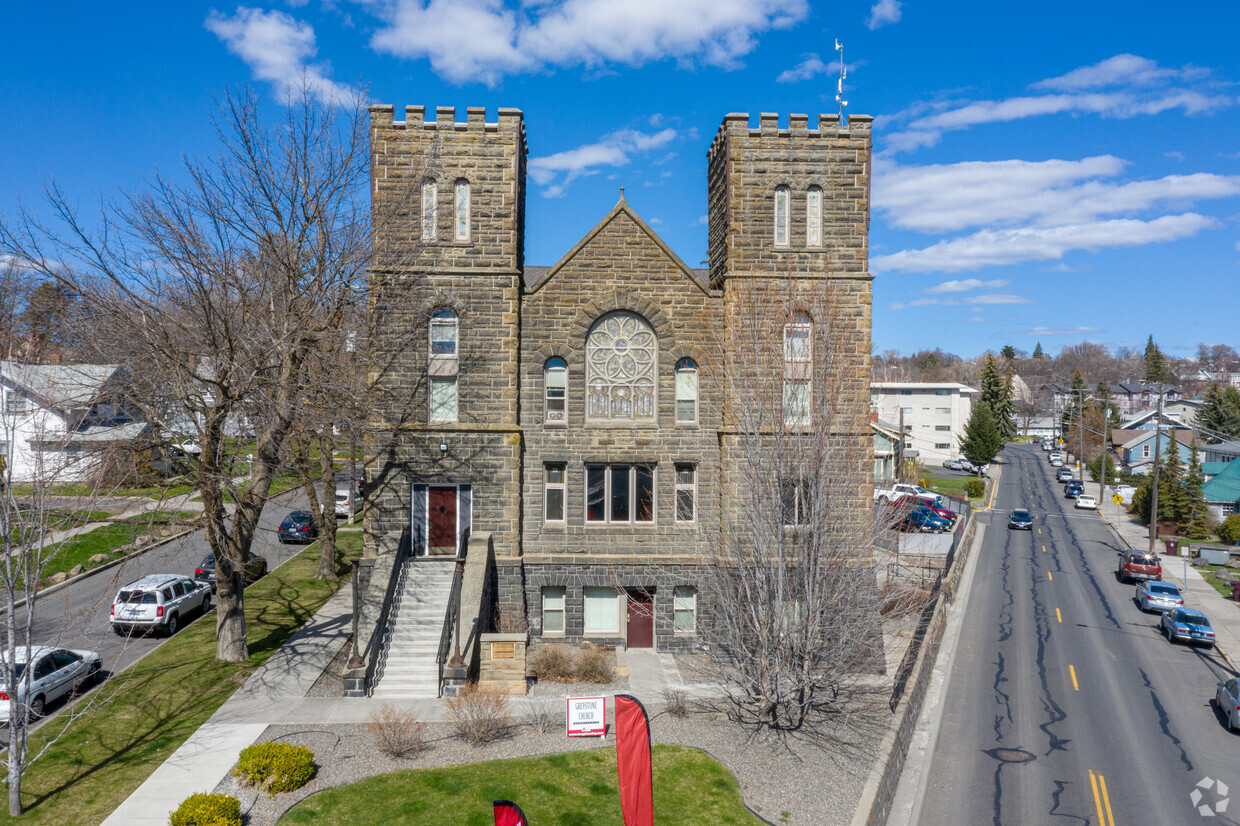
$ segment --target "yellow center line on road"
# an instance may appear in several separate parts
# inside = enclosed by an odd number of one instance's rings
[[[1103,810],[1096,777],[1093,771],[1089,770],[1092,791],[1095,803],[1099,824],[1105,826],[1105,822]]]
[[[1072,681],[1073,685],[1075,691],[1079,691],[1079,686],[1073,665],[1070,664],[1069,668]]]
[[[1048,579],[1049,581],[1053,581],[1053,576],[1051,572],[1049,570],[1048,573]]]
[[[1042,547],[1042,552],[1046,553],[1046,547],[1044,544]]]
[[[1038,530],[1039,536],[1042,532],[1042,530],[1040,527]]]
[[[1058,623],[1062,623],[1062,617],[1060,611],[1060,609],[1056,608],[1056,614]]]
[[[1105,782],[1104,776],[1099,773],[1098,778],[1102,799],[1106,811],[1108,826],[1114,826],[1114,820]]]

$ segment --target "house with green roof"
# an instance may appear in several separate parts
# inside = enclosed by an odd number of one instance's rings
[[[1233,513],[1240,513],[1240,461],[1227,462],[1223,469],[1202,487],[1202,492],[1213,517],[1220,521]]]

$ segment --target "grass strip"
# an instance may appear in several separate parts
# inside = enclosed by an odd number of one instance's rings
[[[929,476],[922,480],[931,483],[925,487],[936,493],[944,493],[963,500],[968,500],[967,489],[968,481],[973,478],[980,478],[975,476],[963,477],[939,477]],[[974,501],[985,497],[973,497]]]
[[[199,515],[187,512],[169,514],[157,513],[140,514],[121,521],[109,523],[66,540],[59,548],[49,548],[44,552],[50,556],[44,569],[40,587],[46,587],[52,575],[70,570],[80,563],[87,570],[111,561],[107,558],[97,563],[91,563],[89,558],[97,554],[109,557],[119,550],[130,546],[142,535],[153,534],[162,528],[185,526],[185,522]]]
[[[215,614],[194,622],[130,668],[108,681],[91,700],[99,706],[76,720],[56,744],[27,770],[21,791],[26,812],[20,819],[21,824],[98,824],[119,805],[241,686],[245,679],[263,663],[347,581],[348,560],[361,555],[361,534],[340,538],[345,557],[340,567],[341,579],[331,582],[313,579],[318,567],[318,544],[313,544],[246,590],[245,607],[250,656],[244,664],[233,664],[216,661]],[[31,754],[62,729],[54,720],[32,736]],[[5,811],[0,816],[0,824],[20,822]]]
[[[493,825],[492,800],[509,799],[519,803],[531,823],[570,826],[623,826],[614,746],[599,749],[508,760],[497,760],[442,768],[398,771],[330,789],[302,801],[283,817],[280,823],[340,826],[347,824],[459,824],[471,826]],[[653,751],[653,795],[655,822],[667,824],[756,824],[763,823],[744,807],[736,780],[727,769],[703,751],[679,746],[655,745]]]

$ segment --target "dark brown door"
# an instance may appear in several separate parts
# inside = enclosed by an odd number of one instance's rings
[[[628,597],[627,648],[654,648],[654,609],[653,598],[648,592],[639,590],[629,590]]]
[[[428,501],[429,511],[429,555],[457,555],[457,487],[430,487]]]

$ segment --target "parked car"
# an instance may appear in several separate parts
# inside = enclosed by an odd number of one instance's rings
[[[19,704],[29,698],[28,707],[32,719],[42,717],[48,705],[81,689],[97,680],[101,670],[100,656],[92,651],[41,646],[31,646],[28,660],[25,646],[18,646],[15,652],[14,676]],[[9,725],[10,697],[14,689],[10,686],[0,684],[0,725]],[[34,662],[28,686],[24,677],[29,662]],[[0,663],[4,663],[5,652],[0,652]]]
[[[1052,450],[1048,456],[1048,461],[1054,462],[1056,460],[1062,461],[1063,457],[1060,451]]]
[[[350,518],[353,514],[353,506],[348,487],[337,487],[335,495],[335,514],[337,518]]]
[[[1205,614],[1193,609],[1179,608],[1163,613],[1161,621],[1161,629],[1171,642],[1181,641],[1191,643],[1199,643],[1212,648],[1215,643],[1215,634]]]
[[[312,514],[307,511],[293,511],[288,514],[278,527],[278,539],[279,543],[298,542],[312,542],[318,535],[318,529]]]
[[[1162,572],[1160,560],[1156,555],[1145,552],[1128,550],[1121,553],[1118,570],[1118,574],[1122,582],[1126,582],[1137,580],[1162,580]]]
[[[195,569],[194,579],[197,583],[205,585],[214,593],[216,586],[216,564],[214,554],[209,552]],[[247,585],[256,581],[268,572],[268,561],[263,557],[250,553],[245,559],[245,581]]]
[[[122,635],[135,631],[159,630],[170,636],[175,633],[186,616],[206,613],[211,607],[211,587],[185,576],[168,574],[147,575],[119,589],[111,607],[110,616],[111,626],[116,634]]]
[[[959,517],[958,513],[944,506],[937,504],[927,504],[928,509],[937,516],[948,521],[950,528],[954,527]]]
[[[1009,529],[1020,530],[1027,530],[1032,531],[1033,523],[1033,519],[1031,513],[1026,509],[1014,509],[1010,517],[1008,525]]]
[[[892,504],[902,499],[911,497],[936,502],[941,501],[941,496],[916,485],[897,483],[889,489],[878,489],[874,491],[874,501],[880,504]]]
[[[184,454],[195,457],[201,456],[202,451],[202,445],[195,440],[191,439],[186,439],[180,443],[179,448]]]
[[[1148,581],[1137,584],[1134,599],[1142,612],[1163,612],[1176,609],[1183,606],[1183,598],[1178,586],[1171,583],[1156,581]]]
[[[1095,496],[1087,494],[1081,494],[1076,497],[1075,509],[1088,509],[1097,510],[1098,504]]]
[[[1056,477],[1058,482],[1065,483],[1073,479],[1073,471],[1068,468],[1060,468],[1057,472]]]
[[[1064,491],[1065,498],[1074,499],[1083,494],[1084,490],[1084,487],[1082,483],[1074,480],[1065,484]]]
[[[1115,494],[1120,496],[1123,503],[1127,504],[1131,502],[1132,498],[1136,491],[1136,487],[1129,485],[1120,485],[1115,488]]]
[[[1055,456],[1049,460],[1052,467],[1061,468],[1065,465],[1064,464],[1062,458]]]
[[[901,529],[906,531],[930,533],[940,533],[948,529],[949,523],[931,512],[926,508],[919,507],[910,511],[901,522]]]
[[[1215,700],[1217,707],[1226,715],[1229,732],[1240,726],[1240,682],[1235,677],[1223,682],[1219,682]]]
[[[1036,445],[1040,445],[1042,440],[1038,437],[1034,437],[1032,440],[1032,444]]]
[[[962,459],[948,459],[943,462],[943,467],[947,469],[958,470],[963,470]]]
[[[1042,450],[1049,453],[1054,449],[1051,441],[1044,441],[1041,446]]]

